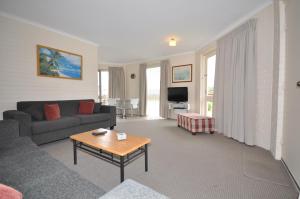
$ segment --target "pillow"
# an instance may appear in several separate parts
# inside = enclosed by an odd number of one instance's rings
[[[35,106],[31,106],[25,110],[23,111],[26,113],[30,114],[33,120],[36,121],[40,121],[44,120],[44,117],[43,112],[38,109],[39,108]]]
[[[47,121],[57,120],[60,119],[61,115],[60,114],[60,109],[58,104],[45,104],[44,106],[44,110],[45,116]]]
[[[1,184],[0,185],[0,198],[3,199],[22,199],[23,197],[21,192],[20,194],[20,192],[16,190],[11,187]]]
[[[101,105],[101,103],[95,103],[94,106],[94,111],[92,112],[96,113],[100,113]]]
[[[79,110],[79,114],[92,114],[94,110],[94,104],[96,104],[92,101],[80,101]]]

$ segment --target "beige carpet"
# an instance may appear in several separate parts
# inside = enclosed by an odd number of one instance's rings
[[[184,130],[177,127],[175,121],[166,120],[136,121],[132,120],[128,122],[119,122],[117,128],[119,130],[138,135],[142,135],[152,138],[152,143],[149,147],[149,172],[144,173],[144,158],[142,157],[132,163],[125,168],[125,178],[131,178],[156,190],[172,198],[185,199],[221,199],[225,198],[232,199],[250,199],[254,198],[269,199],[297,199],[297,193],[279,161],[275,161],[271,156],[269,152],[257,147],[250,147],[218,134],[211,135],[207,134],[201,134],[193,136]],[[119,184],[119,168],[101,160],[79,151],[78,156],[78,166],[73,166],[72,143],[68,140],[65,140],[41,146],[45,150],[50,153],[53,157],[61,161],[69,167],[94,183],[108,191]]]
[[[243,162],[244,174],[250,178],[257,180],[264,181],[284,186],[290,186],[290,179],[287,173],[281,171],[284,171],[284,165],[277,161],[274,161],[272,156],[271,156],[269,151],[263,150],[257,147],[246,147],[244,148],[243,157]]]

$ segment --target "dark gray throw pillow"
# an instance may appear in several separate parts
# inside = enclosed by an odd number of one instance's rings
[[[44,120],[44,114],[42,110],[41,112],[38,108],[34,106],[31,106],[24,111],[25,112],[31,115],[32,119],[35,121],[40,121]]]
[[[95,102],[94,107],[93,113],[100,113],[101,103],[96,103]]]

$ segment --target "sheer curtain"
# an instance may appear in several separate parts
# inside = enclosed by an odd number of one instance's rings
[[[140,82],[139,91],[139,105],[140,115],[142,116],[146,116],[146,111],[147,87],[147,76],[146,74],[147,64],[145,63],[141,64],[140,63],[139,70],[139,78],[140,76],[139,84]]]
[[[168,118],[168,104],[167,95],[168,89],[167,91],[168,85],[168,71],[170,67],[170,63],[169,60],[162,60],[160,63],[160,76],[161,74],[160,83],[160,117],[164,118]]]
[[[255,145],[255,130],[256,124],[255,120],[256,110],[256,20],[252,19],[247,22],[227,35],[217,41],[217,56],[216,67],[215,84],[214,107],[213,114],[216,120],[216,127],[217,131],[227,136],[250,145]]]
[[[109,98],[117,98],[124,99],[125,97],[125,80],[124,69],[121,67],[110,67],[108,68],[109,74]]]

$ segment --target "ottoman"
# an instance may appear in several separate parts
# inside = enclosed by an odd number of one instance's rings
[[[213,117],[200,116],[202,115],[195,113],[179,113],[177,116],[177,123],[178,127],[181,127],[189,131],[194,135],[196,135],[196,133],[204,132],[205,133],[209,133],[213,134],[215,130],[215,121]]]

